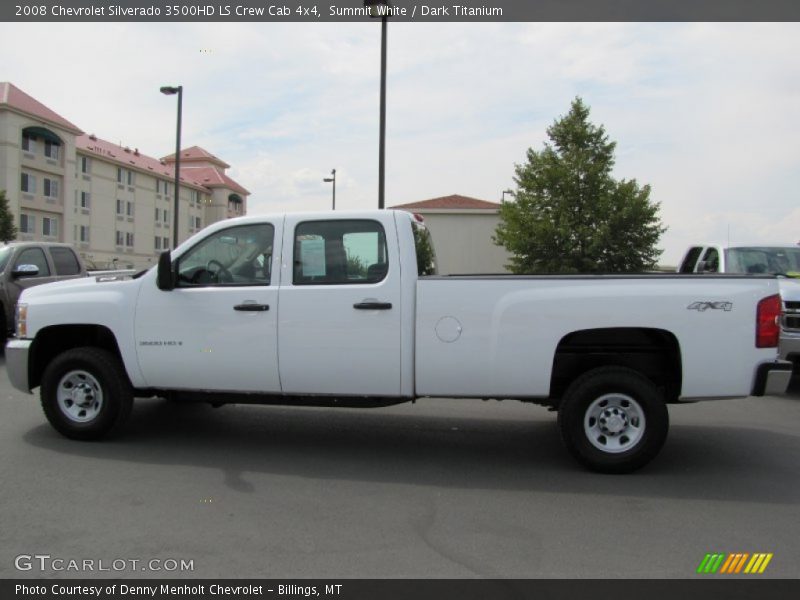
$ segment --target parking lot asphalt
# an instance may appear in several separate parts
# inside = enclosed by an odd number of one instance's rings
[[[561,444],[552,412],[520,403],[461,400],[426,400],[389,408],[367,410],[245,406],[180,405],[157,399],[138,401],[125,432],[111,441],[84,443],[63,439],[46,422],[35,397],[11,389],[0,359],[0,577],[69,577],[470,578],[474,577],[669,578],[703,577],[694,573],[706,553],[762,552],[774,555],[762,577],[798,578],[800,566],[800,395],[709,402],[670,407],[671,431],[665,448],[653,463],[635,474],[618,476],[591,474],[574,463]],[[71,561],[95,560],[91,571],[56,570],[51,562],[20,571],[20,557],[36,555]],[[191,570],[163,572],[168,560],[191,562]],[[115,560],[126,561],[121,570],[97,571]]]

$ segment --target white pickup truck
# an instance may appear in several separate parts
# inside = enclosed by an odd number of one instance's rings
[[[770,274],[779,277],[780,294],[783,302],[783,315],[781,321],[780,348],[780,357],[794,362],[794,375],[800,382],[800,244],[787,244],[779,245],[774,244],[728,245],[716,244],[696,245],[689,248],[681,261],[678,272],[705,274],[709,273]]]
[[[6,347],[7,371],[14,386],[28,393],[39,385],[43,409],[52,426],[67,437],[93,440],[119,428],[129,413],[134,397],[159,396],[223,404],[231,402],[350,407],[385,406],[424,397],[511,399],[557,408],[560,431],[569,451],[587,467],[604,472],[627,472],[642,466],[659,453],[668,432],[668,403],[784,392],[790,365],[777,359],[780,306],[777,280],[769,277],[700,278],[678,275],[577,276],[435,276],[430,239],[419,218],[405,212],[388,210],[246,217],[213,224],[169,253],[162,254],[157,267],[129,278],[101,277],[47,285],[25,291],[18,306],[17,335]]]

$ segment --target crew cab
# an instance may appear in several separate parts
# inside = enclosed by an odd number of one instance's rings
[[[784,392],[789,378],[789,364],[777,359],[779,301],[777,280],[767,276],[704,278],[678,275],[560,276],[436,276],[431,240],[419,218],[407,212],[386,210],[245,217],[214,223],[159,259],[158,266],[132,277],[99,277],[38,287],[24,292],[17,310],[17,338],[6,347],[7,370],[14,387],[29,393],[38,386],[45,415],[55,429],[71,439],[95,439],[118,430],[130,412],[134,397],[157,396],[219,404],[235,402],[342,407],[378,407],[422,398],[511,399],[557,408],[560,433],[569,451],[584,465],[602,472],[626,472],[643,466],[659,452],[668,434],[668,403]]]
[[[781,358],[792,361],[794,365],[794,376],[800,383],[800,244],[762,244],[727,246],[719,244],[694,245],[688,249],[681,262],[678,271],[682,273],[730,273],[771,274],[779,277],[780,291],[783,303],[783,315],[781,320],[780,349]]]

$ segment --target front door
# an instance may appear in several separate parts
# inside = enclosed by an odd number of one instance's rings
[[[273,273],[273,245],[280,242],[280,222],[239,225],[215,231],[175,260],[178,279],[175,289],[167,291],[158,290],[154,280],[143,286],[137,306],[135,326],[137,350],[141,370],[150,387],[165,389],[185,389],[209,391],[237,391],[280,392],[277,354],[278,272]]]
[[[284,393],[374,396],[399,396],[401,375],[400,310],[400,277],[399,260],[393,221],[388,214],[380,219],[320,220],[298,216],[287,217],[285,225],[279,322],[280,374]]]

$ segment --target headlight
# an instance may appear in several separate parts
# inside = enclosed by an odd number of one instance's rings
[[[19,339],[23,339],[27,337],[27,314],[28,306],[27,304],[19,303],[16,309],[16,337]]]

